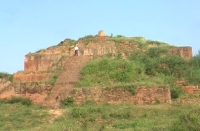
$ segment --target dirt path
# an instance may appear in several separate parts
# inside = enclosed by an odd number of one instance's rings
[[[65,110],[61,109],[51,109],[50,111],[49,109],[49,114],[52,116],[50,120],[49,119],[49,123],[51,123],[51,125],[54,121],[56,119],[63,115],[63,114]]]

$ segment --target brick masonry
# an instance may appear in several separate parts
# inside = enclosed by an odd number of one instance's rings
[[[173,54],[175,54],[179,56],[188,60],[192,58],[193,54],[192,53],[192,47],[188,46],[184,47],[173,47],[170,49],[170,53]]]
[[[29,81],[42,81],[48,79],[52,77],[53,76],[48,73],[48,70],[51,70],[58,67],[62,67],[64,64],[64,62],[59,60],[64,56],[67,58],[73,55],[73,49],[69,52],[69,48],[73,48],[74,47],[68,47],[63,45],[70,41],[67,40],[63,42],[59,46],[52,48],[48,48],[38,53],[32,53],[28,54],[25,56],[24,65],[24,72],[16,73],[14,76],[14,81],[20,81],[24,82]],[[84,41],[80,40],[79,44],[80,52],[79,50],[79,55],[89,56],[93,56],[95,58],[108,54],[115,54],[121,51],[116,47],[115,42],[109,41],[104,41],[90,42],[87,44],[84,43]],[[192,48],[190,47],[172,47],[169,52],[172,54],[175,54],[180,56],[186,59],[191,59],[192,57]],[[129,49],[132,49],[132,47],[126,47],[126,45],[122,46],[125,47]],[[42,71],[44,74],[43,76],[41,73]],[[135,46],[134,49],[136,48]]]
[[[170,89],[166,87],[148,87],[142,86],[136,88],[136,94],[132,94],[131,92],[126,89],[122,88],[75,88],[65,97],[73,97],[74,101],[75,99],[76,104],[81,104],[86,102],[87,101],[94,101],[98,104],[108,103],[111,104],[141,104],[139,105],[147,104],[166,103],[171,103],[171,100]]]
[[[37,72],[30,72],[28,73],[22,72],[15,74],[13,80],[14,84],[16,82],[45,82],[54,75],[52,74],[54,73],[42,72],[43,73]]]

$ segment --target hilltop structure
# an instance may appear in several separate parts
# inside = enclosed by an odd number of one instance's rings
[[[154,41],[145,40],[144,38],[140,37],[123,38],[119,37],[112,37],[107,36],[105,32],[103,30],[99,31],[97,36],[88,36],[81,38],[77,41],[68,39],[61,41],[58,45],[46,48],[46,49],[25,55],[24,68],[24,72],[17,72],[14,76],[14,90],[16,94],[23,94],[29,97],[37,103],[43,103],[44,106],[49,106],[58,107],[61,105],[54,98],[59,96],[59,99],[63,99],[69,96],[76,98],[77,102],[80,103],[86,101],[86,94],[88,94],[90,99],[95,98],[101,103],[106,101],[110,101],[111,103],[130,102],[122,95],[118,96],[117,93],[121,92],[121,90],[117,90],[116,92],[112,89],[94,89],[90,90],[82,89],[75,89],[75,85],[79,80],[81,76],[81,69],[94,59],[99,58],[108,54],[114,55],[121,54],[125,58],[136,51],[147,52],[147,50],[142,49],[140,42],[148,48],[158,47],[161,46],[165,46],[165,43]],[[131,98],[133,103],[145,104],[143,103],[151,104],[156,102],[156,99],[158,99],[162,102],[168,103],[171,101],[169,89],[161,89],[157,87],[151,90],[148,90],[144,87],[140,87],[137,92],[141,92],[136,96]],[[169,47],[168,55],[175,54],[188,60],[192,58],[192,48],[188,46],[189,47],[174,47]],[[113,93],[117,95],[118,99],[114,101],[114,96],[110,97],[104,97],[104,100],[101,100],[99,96],[95,96],[94,94],[104,95],[103,91],[104,92],[109,93]],[[79,56],[74,58],[73,54],[74,52],[72,47],[79,42]],[[77,94],[69,94],[74,91],[80,93],[83,98],[78,98]],[[152,94],[149,100],[148,93],[151,92]],[[160,89],[161,94],[156,93]],[[125,94],[129,96],[130,94],[126,92]],[[90,93],[84,93],[85,91]]]
[[[102,37],[107,36],[105,32],[102,30],[101,29],[98,33],[98,36]]]

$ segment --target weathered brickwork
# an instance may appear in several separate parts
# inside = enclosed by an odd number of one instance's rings
[[[137,87],[136,90],[135,94],[133,94],[129,91],[125,89],[121,88],[79,88],[77,89],[75,88],[66,96],[74,98],[75,102],[78,104],[82,104],[86,102],[91,100],[94,101],[99,104],[107,103],[112,104],[141,104],[139,105],[146,104],[156,104],[157,102],[162,103],[171,103],[171,99],[170,90],[169,88],[155,87]]]
[[[174,47],[170,49],[170,53],[175,54],[179,56],[188,60],[192,58],[193,54],[192,53],[192,47],[187,46],[185,47]]]
[[[50,78],[51,78],[53,74],[52,73],[42,72],[44,73],[32,72],[27,73],[21,72],[22,73],[18,73],[14,75],[13,81],[14,83],[19,82],[45,82]]]
[[[21,83],[20,89],[22,92],[24,91],[26,96],[28,95],[33,100],[38,102],[35,103],[40,103],[44,100],[47,95],[47,92],[51,92],[52,96],[48,97],[50,104],[55,102],[54,96],[55,97],[60,94],[65,94],[64,98],[69,97],[73,97],[77,104],[81,104],[89,100],[92,100],[100,104],[104,103],[117,104],[125,103],[126,104],[144,104],[167,103],[171,103],[170,89],[166,87],[137,87],[134,95],[129,91],[122,88],[80,88],[78,89],[74,87],[73,83],[77,82],[80,78],[81,73],[81,69],[85,66],[85,64],[93,59],[109,54],[115,55],[119,53],[125,58],[135,51],[141,51],[145,53],[145,51],[140,49],[140,45],[137,43],[131,43],[125,40],[123,41],[113,41],[108,37],[104,31],[99,31],[97,36],[85,39],[81,38],[77,41],[75,41],[68,39],[60,42],[57,46],[53,46],[35,53],[30,53],[25,55],[24,66],[24,71],[14,74],[13,83]],[[192,59],[192,47],[171,47],[169,51],[170,54],[175,54],[187,60]],[[45,85],[45,82],[54,76],[58,68],[60,70],[60,74],[55,85],[54,90],[51,86]],[[73,57],[74,53],[74,45],[78,43],[79,51],[79,57]],[[192,87],[183,88],[191,94],[195,92],[196,88]],[[38,86],[35,84],[30,84],[30,83],[38,82],[45,86]],[[41,101],[36,100],[35,96],[41,97]],[[139,37],[134,37],[130,39],[144,39]],[[25,87],[26,90],[22,91],[21,87]]]

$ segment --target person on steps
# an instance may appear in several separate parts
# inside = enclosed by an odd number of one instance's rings
[[[75,50],[75,55],[73,56],[78,56],[78,51],[79,49],[76,43]]]

